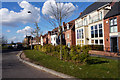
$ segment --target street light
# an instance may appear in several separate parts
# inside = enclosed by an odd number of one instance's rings
[[[31,36],[31,51],[32,49],[32,34]],[[28,13],[32,14],[31,10],[30,12],[29,10]]]

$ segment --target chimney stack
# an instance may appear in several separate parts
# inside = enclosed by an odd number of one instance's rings
[[[65,26],[65,22],[63,22],[63,26]]]
[[[118,0],[112,0],[111,4],[109,5],[113,6],[117,1]]]
[[[82,13],[81,11],[80,16]]]

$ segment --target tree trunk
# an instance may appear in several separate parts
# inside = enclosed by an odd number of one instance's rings
[[[62,61],[62,36],[60,32],[60,58]]]

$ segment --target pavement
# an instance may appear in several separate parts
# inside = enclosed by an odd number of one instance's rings
[[[111,59],[120,60],[120,56],[118,57],[106,56],[93,54],[90,54],[90,56],[101,57]]]
[[[49,80],[47,79],[55,80],[53,79],[57,80],[55,79],[60,79],[60,78],[56,76],[51,74],[38,69],[30,66],[21,62],[22,61],[19,61],[16,55],[20,52],[18,51],[3,51],[2,56],[2,78],[5,80],[7,79],[5,78],[9,78],[11,80],[15,79],[16,80],[15,78],[20,78],[22,80],[25,78],[25,80],[32,78],[32,79],[33,80],[33,78],[40,78],[37,80],[45,79]]]

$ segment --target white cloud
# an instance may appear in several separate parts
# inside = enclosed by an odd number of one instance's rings
[[[33,30],[34,29],[29,26],[26,26],[25,28],[17,31],[16,33],[20,33],[25,35],[24,36],[27,34],[28,35],[30,35]]]
[[[50,18],[55,18],[55,16],[53,15],[53,13],[56,14],[56,16],[58,11],[63,10],[61,11],[62,14],[61,15],[67,15],[68,16],[71,15],[72,11],[74,11],[77,8],[72,3],[56,3],[56,1],[55,0],[47,0],[44,4],[42,8],[42,13],[43,13],[43,15],[49,15]],[[66,14],[67,12],[68,14]],[[59,10],[57,11],[57,10]],[[51,12],[52,11],[52,12]]]
[[[2,23],[3,26],[14,26],[15,27],[20,25],[18,24],[22,24],[29,23],[38,22],[40,18],[40,8],[35,7],[26,1],[23,1],[17,4],[22,8],[24,9],[19,11],[21,12],[18,12],[10,11],[6,8],[4,8],[0,9],[0,16],[2,16],[2,20],[0,20],[0,25]],[[29,10],[31,13],[28,13]]]
[[[12,31],[8,30],[5,32],[9,32],[8,33]]]

